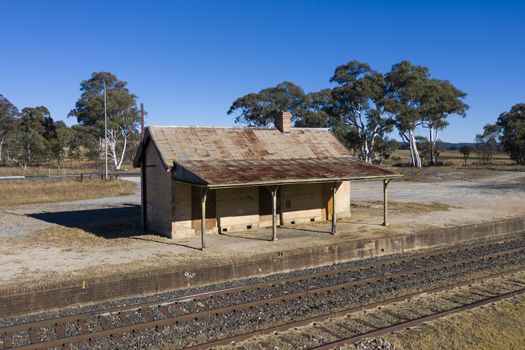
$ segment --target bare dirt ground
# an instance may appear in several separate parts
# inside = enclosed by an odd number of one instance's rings
[[[458,180],[456,176],[430,172],[420,175],[416,181],[396,181],[389,184],[390,212],[390,227],[382,227],[382,182],[356,182],[352,184],[352,217],[338,222],[338,236],[329,235],[330,223],[322,223],[278,229],[279,241],[270,243],[271,231],[266,229],[225,235],[209,235],[207,252],[196,250],[200,245],[199,237],[182,240],[172,240],[162,237],[142,234],[140,230],[140,211],[139,178],[133,179],[137,186],[135,195],[69,202],[26,205],[0,210],[0,264],[2,268],[0,275],[0,287],[15,286],[89,276],[97,276],[123,272],[138,271],[160,265],[165,266],[176,265],[179,261],[203,263],[211,259],[250,256],[255,252],[269,252],[368,237],[379,237],[387,234],[406,233],[431,227],[443,227],[525,215],[525,172],[515,171],[487,171],[482,175],[474,174]],[[436,175],[441,180],[435,181]]]

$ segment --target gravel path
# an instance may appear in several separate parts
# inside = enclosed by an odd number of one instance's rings
[[[521,200],[525,199],[525,172],[503,172],[501,173],[495,173],[492,177],[471,181],[452,180],[445,182],[424,182],[392,181],[389,186],[389,200],[421,202],[440,202],[454,205],[463,204],[471,204],[480,201],[485,202],[489,200],[500,200],[505,198],[510,201],[517,199]],[[353,200],[382,200],[382,184],[379,180],[372,182],[353,182],[351,195]]]

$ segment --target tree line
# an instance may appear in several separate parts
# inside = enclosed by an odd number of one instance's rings
[[[303,89],[294,83],[286,81],[274,87],[265,88],[257,93],[251,93],[236,99],[228,110],[228,114],[236,114],[235,121],[252,126],[266,126],[273,122],[274,113],[278,111],[289,111],[292,115],[295,126],[304,127],[329,127],[349,147],[353,149],[360,159],[370,163],[380,159],[393,141],[388,139],[388,134],[397,129],[401,139],[410,149],[411,166],[422,167],[422,162],[415,132],[417,127],[428,128],[429,164],[436,164],[437,152],[436,148],[439,132],[448,126],[448,118],[453,115],[465,117],[468,106],[463,101],[467,95],[448,81],[434,78],[429,74],[429,68],[404,61],[393,65],[390,71],[385,73],[378,72],[365,63],[354,60],[336,68],[329,82],[335,86],[306,94]]]
[[[494,124],[486,124],[483,128],[483,132],[475,136],[476,147],[463,146],[458,150],[463,156],[466,165],[472,151],[478,153],[480,163],[486,165],[495,164],[495,158],[498,151],[505,151],[513,161],[520,165],[525,165],[525,103],[517,103],[511,107],[510,111],[501,113]]]
[[[484,154],[486,163],[493,163],[495,151],[499,145],[503,150],[509,154],[510,158],[520,165],[525,165],[525,103],[517,103],[511,107],[509,111],[500,114],[495,124],[489,124],[485,125],[482,134],[477,135],[476,140],[485,150]]]
[[[90,78],[80,83],[81,94],[74,107],[67,116],[76,118],[77,124],[69,127],[62,121],[53,119],[49,110],[45,106],[27,107],[19,109],[0,93],[0,163],[6,165],[18,165],[29,166],[46,164],[53,160],[59,168],[66,156],[72,161],[92,160],[97,166],[105,151],[104,100],[106,98],[107,114],[107,147],[110,159],[114,169],[120,170],[124,161],[131,158],[139,140],[139,131],[140,115],[137,106],[137,96],[129,91],[126,82],[118,79],[114,74],[107,72],[94,72]]]
[[[235,115],[235,122],[253,126],[267,126],[273,123],[276,111],[289,111],[296,127],[327,127],[363,161],[380,163],[391,155],[399,143],[388,135],[397,130],[402,141],[410,151],[411,166],[422,167],[421,157],[427,158],[430,165],[437,164],[439,132],[447,127],[451,116],[465,117],[468,106],[464,101],[466,94],[448,81],[431,77],[428,68],[405,61],[395,64],[385,73],[378,72],[365,63],[354,60],[336,68],[329,80],[331,87],[307,93],[296,84],[287,81],[235,99],[227,112]],[[107,107],[107,148],[114,169],[120,170],[124,161],[131,159],[138,144],[140,116],[137,104],[137,96],[130,92],[125,82],[108,72],[96,72],[80,83],[81,94],[68,116],[76,118],[77,124],[69,127],[62,121],[53,119],[48,109],[44,106],[18,108],[0,93],[0,165],[40,165],[55,162],[59,167],[66,157],[71,161],[91,160],[97,167],[105,151],[104,100]],[[496,149],[501,146],[518,164],[525,164],[525,104],[520,103],[500,115],[496,123],[486,125],[482,133],[475,137],[483,163],[492,163]],[[416,128],[427,128],[428,138],[415,135]],[[466,158],[468,152],[465,148],[462,152]]]

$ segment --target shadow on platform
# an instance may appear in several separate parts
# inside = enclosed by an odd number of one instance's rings
[[[140,223],[141,213],[141,209],[139,205],[130,205],[124,207],[83,210],[59,212],[51,212],[28,214],[32,218],[67,227],[80,229],[85,231],[107,239],[128,237],[140,235],[144,234]]]

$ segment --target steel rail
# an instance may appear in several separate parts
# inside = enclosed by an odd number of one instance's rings
[[[182,348],[185,350],[202,350],[225,345],[232,344],[257,336],[273,334],[295,328],[303,327],[313,323],[325,321],[332,318],[342,317],[348,315],[367,310],[373,309],[395,303],[413,299],[426,294],[433,294],[475,284],[480,282],[479,278],[476,278],[457,283],[453,283],[448,285],[419,291],[403,295],[364,305],[358,306],[300,320],[247,333],[221,339],[203,344],[196,345]],[[507,276],[511,276],[516,273],[525,271],[525,267],[519,268],[483,276],[483,280]],[[357,342],[363,338],[354,341]]]
[[[354,344],[366,338],[375,337],[394,332],[417,326],[423,323],[438,319],[457,313],[496,302],[514,297],[525,293],[525,288],[520,289],[494,296],[490,296],[482,300],[449,309],[408,321],[399,323],[394,325],[371,331],[362,334],[315,347],[311,348],[317,350],[330,350],[345,345]]]
[[[386,280],[403,279],[411,276],[449,268],[457,266],[464,266],[472,262],[478,262],[525,252],[525,248],[519,248],[467,259],[434,265],[430,267],[424,267],[392,274],[334,284],[335,285],[280,296],[267,298],[245,303],[176,316],[174,316],[166,309],[158,309],[168,318],[132,324],[128,323],[124,326],[62,338],[18,347],[12,347],[12,349],[27,350],[45,349],[55,347],[64,347],[69,344],[80,343],[108,337],[112,338],[125,333],[136,333],[148,329],[157,328],[203,318],[215,315],[238,312],[242,310],[247,310],[264,305],[271,305],[290,300],[294,300],[331,292],[338,290],[367,284],[380,283]],[[65,323],[60,319],[55,319],[56,325]],[[155,304],[160,308],[162,303]],[[77,322],[82,323],[82,319]]]

